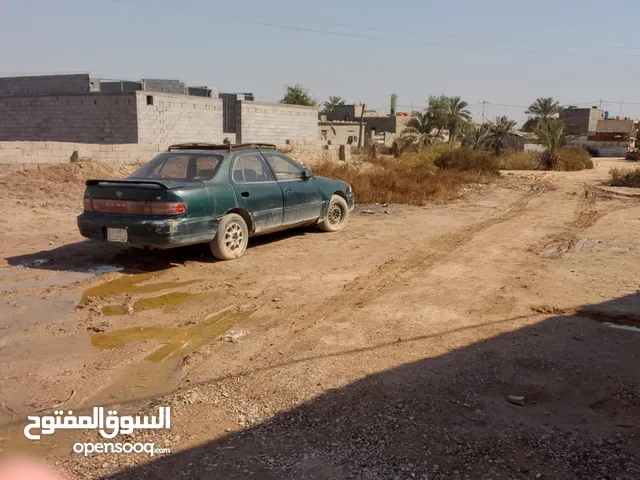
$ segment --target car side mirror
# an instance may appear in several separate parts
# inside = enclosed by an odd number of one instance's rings
[[[301,177],[304,180],[308,180],[312,178],[313,178],[314,175],[312,171],[308,169],[304,169],[302,172]]]

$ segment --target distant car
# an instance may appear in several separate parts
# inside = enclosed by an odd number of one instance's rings
[[[80,233],[90,239],[127,244],[134,247],[162,249],[208,242],[214,256],[222,261],[240,257],[245,251],[249,237],[301,226],[318,225],[323,231],[334,232],[344,229],[354,205],[354,195],[351,186],[346,182],[316,176],[286,155],[277,151],[274,145],[265,144],[221,145],[205,144],[182,144],[169,147],[168,151],[158,155],[124,180],[95,179],[87,181],[84,197],[84,212],[76,219]]]

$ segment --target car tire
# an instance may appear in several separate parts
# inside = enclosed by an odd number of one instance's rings
[[[349,210],[348,205],[345,199],[338,195],[333,195],[330,200],[325,219],[319,223],[319,227],[322,231],[329,232],[335,232],[343,230],[348,222],[349,214]]]
[[[230,260],[238,258],[243,255],[246,249],[249,236],[247,225],[244,219],[239,214],[227,214],[221,220],[219,224],[216,236],[210,243],[210,248],[214,257],[220,260]]]

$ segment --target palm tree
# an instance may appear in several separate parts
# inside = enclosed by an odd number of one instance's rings
[[[508,140],[513,133],[517,122],[510,120],[505,116],[503,116],[494,123],[490,123],[489,126],[488,142],[490,147],[494,150],[496,156],[499,156],[506,147]]]
[[[547,118],[556,115],[561,114],[562,108],[559,102],[555,100],[551,97],[540,97],[532,104],[529,107],[525,113],[540,118]]]
[[[437,131],[436,138],[440,138],[442,131],[448,128],[449,126],[450,115],[449,98],[445,96],[430,96],[428,101],[427,114],[430,118],[434,129]]]
[[[471,121],[469,121],[464,124],[461,130],[461,138],[463,146],[477,150],[484,147],[488,143],[491,123],[487,122],[481,124],[477,124]]]
[[[547,118],[540,118],[536,126],[535,132],[540,142],[546,149],[543,158],[548,168],[554,169],[557,167],[558,157],[558,150],[564,145],[565,141],[564,123],[560,119],[549,117]]]
[[[328,100],[328,101],[323,102],[323,108],[322,112],[326,114],[334,110],[335,106],[344,105],[345,105],[345,100],[338,96],[330,96]]]
[[[419,112],[414,114],[407,124],[402,134],[402,137],[409,137],[401,140],[401,143],[407,143],[408,138],[413,139],[413,143],[417,144],[418,153],[425,146],[429,146],[432,142],[434,137],[433,132],[435,127],[433,117],[427,112]]]
[[[467,111],[468,103],[462,100],[461,97],[448,97],[447,102],[448,117],[447,126],[449,130],[449,142],[452,143],[457,139],[460,131],[460,127],[471,119],[471,114],[468,109]]]

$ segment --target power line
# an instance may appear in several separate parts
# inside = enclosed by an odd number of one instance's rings
[[[222,17],[218,15],[209,15],[201,11],[188,10],[184,8],[176,9],[171,9],[165,4],[149,4],[137,2],[133,0],[110,0],[111,2],[135,6],[182,13],[188,13],[197,14],[198,17],[208,17],[230,22],[253,25],[286,30],[354,38],[373,40],[378,40],[388,42],[390,38],[370,35],[365,35],[302,27],[252,20],[244,18]],[[561,52],[546,50],[520,49],[510,48],[498,49],[498,50],[519,53],[532,53],[552,55],[569,55],[573,56],[583,54],[587,54],[591,57],[596,56],[611,56],[640,57],[640,51],[637,53],[618,53],[585,51],[583,52]],[[420,44],[433,47],[447,47],[462,48],[466,49],[478,47],[478,44],[456,44],[420,41]],[[481,37],[464,37],[465,40],[476,40],[481,39]],[[339,27],[342,24],[328,23],[328,25]],[[366,27],[345,26],[342,28],[364,28]],[[491,39],[496,41],[500,39]]]
[[[458,35],[435,33],[420,32],[409,30],[396,29],[368,26],[304,19],[296,19],[297,22],[328,26],[334,27],[400,34],[423,37],[439,37],[464,40],[492,42],[501,44],[506,42],[527,45],[560,46],[571,48],[575,48],[588,49],[592,50],[596,48],[622,50],[630,50],[640,52],[640,47],[617,45],[596,45],[554,42],[550,41],[528,40],[524,40],[509,38]],[[211,7],[208,3],[183,0],[183,4],[185,3],[205,7]],[[158,1],[162,5],[166,4]]]

